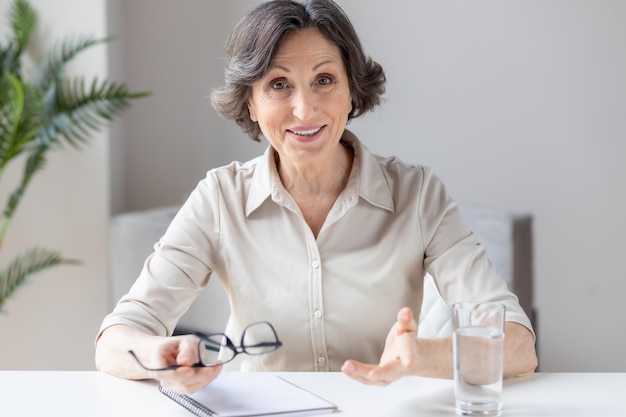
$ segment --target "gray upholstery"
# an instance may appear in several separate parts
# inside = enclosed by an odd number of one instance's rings
[[[531,216],[527,214],[473,207],[462,206],[461,211],[480,242],[483,243],[492,262],[512,290],[518,295],[522,306],[532,319],[532,249]],[[178,206],[172,206],[143,211],[125,213],[115,216],[111,221],[110,236],[111,308],[126,293],[136,278],[146,258],[152,250],[154,244],[162,235],[178,210]],[[183,331],[195,330],[208,331],[222,331],[229,314],[229,308],[226,295],[218,279],[211,279],[209,285],[179,322],[179,328]],[[426,276],[424,298],[420,318],[419,336],[424,337],[435,337],[449,335],[452,329],[450,309],[440,297],[432,279]]]

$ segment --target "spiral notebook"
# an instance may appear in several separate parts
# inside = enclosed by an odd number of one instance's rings
[[[287,381],[273,374],[268,373],[225,372],[207,386],[195,393],[187,395],[178,394],[159,386],[161,392],[194,414],[201,417],[246,417],[279,415],[283,417],[290,416],[303,416],[332,413],[337,409],[335,405],[302,388]]]

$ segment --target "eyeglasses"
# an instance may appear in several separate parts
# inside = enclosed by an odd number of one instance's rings
[[[197,362],[189,366],[193,368],[212,367],[218,366],[230,362],[238,355],[244,353],[250,355],[261,355],[272,352],[280,348],[282,344],[278,339],[275,329],[269,322],[262,321],[250,324],[244,330],[241,337],[240,346],[235,346],[231,339],[223,333],[217,333],[205,334],[197,331],[193,334],[200,339],[197,348],[198,358]],[[174,370],[187,365],[171,365],[166,367],[156,368],[151,368],[144,365],[139,359],[133,350],[128,351],[142,368],[149,371],[159,371]],[[218,358],[218,351],[220,362],[217,362]]]

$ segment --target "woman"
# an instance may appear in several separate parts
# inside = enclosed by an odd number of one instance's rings
[[[494,270],[438,178],[426,168],[371,154],[346,127],[347,122],[378,105],[386,79],[381,67],[365,55],[351,23],[339,7],[330,0],[275,0],[256,6],[236,25],[227,45],[225,86],[213,93],[213,105],[222,116],[235,121],[255,140],[262,134],[270,144],[264,155],[245,163],[235,163],[210,171],[194,190],[150,256],[135,285],[103,322],[97,343],[96,364],[99,369],[128,379],[156,378],[166,387],[179,392],[193,392],[217,378],[222,366],[194,368],[189,366],[198,361],[198,340],[193,336],[168,337],[179,319],[215,271],[228,293],[232,313],[225,333],[239,337],[249,323],[265,320],[273,324],[283,344],[280,350],[261,356],[238,355],[228,366],[246,370],[342,371],[360,382],[385,385],[405,375],[452,378],[451,338],[417,339],[417,325],[412,313],[420,310],[424,273],[431,272],[448,303],[470,299],[506,303],[505,377],[531,373],[536,367],[534,338],[528,318]],[[140,363],[150,369],[177,366],[171,371],[145,370]]]

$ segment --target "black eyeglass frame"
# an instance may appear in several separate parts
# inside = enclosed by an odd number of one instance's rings
[[[216,367],[232,361],[237,356],[244,353],[250,355],[256,356],[270,353],[279,349],[282,345],[273,326],[268,321],[258,321],[250,324],[244,328],[241,338],[239,346],[235,346],[231,339],[225,333],[211,333],[207,334],[200,332],[194,332],[193,335],[199,338],[198,349],[198,361],[191,365],[170,365],[166,367],[158,368],[150,368],[144,365],[139,359],[133,350],[128,351],[142,368],[149,371],[163,371],[174,370],[183,367],[199,368],[212,367]],[[244,341],[247,329],[260,324],[266,324],[274,334],[275,342],[263,342],[252,345],[245,345]],[[233,353],[232,357],[227,360],[212,364],[206,364],[202,362],[202,345],[207,349],[218,352],[224,347],[230,349]],[[210,338],[217,337],[223,338],[226,343],[218,343]],[[261,352],[248,351],[254,348],[266,348]]]

